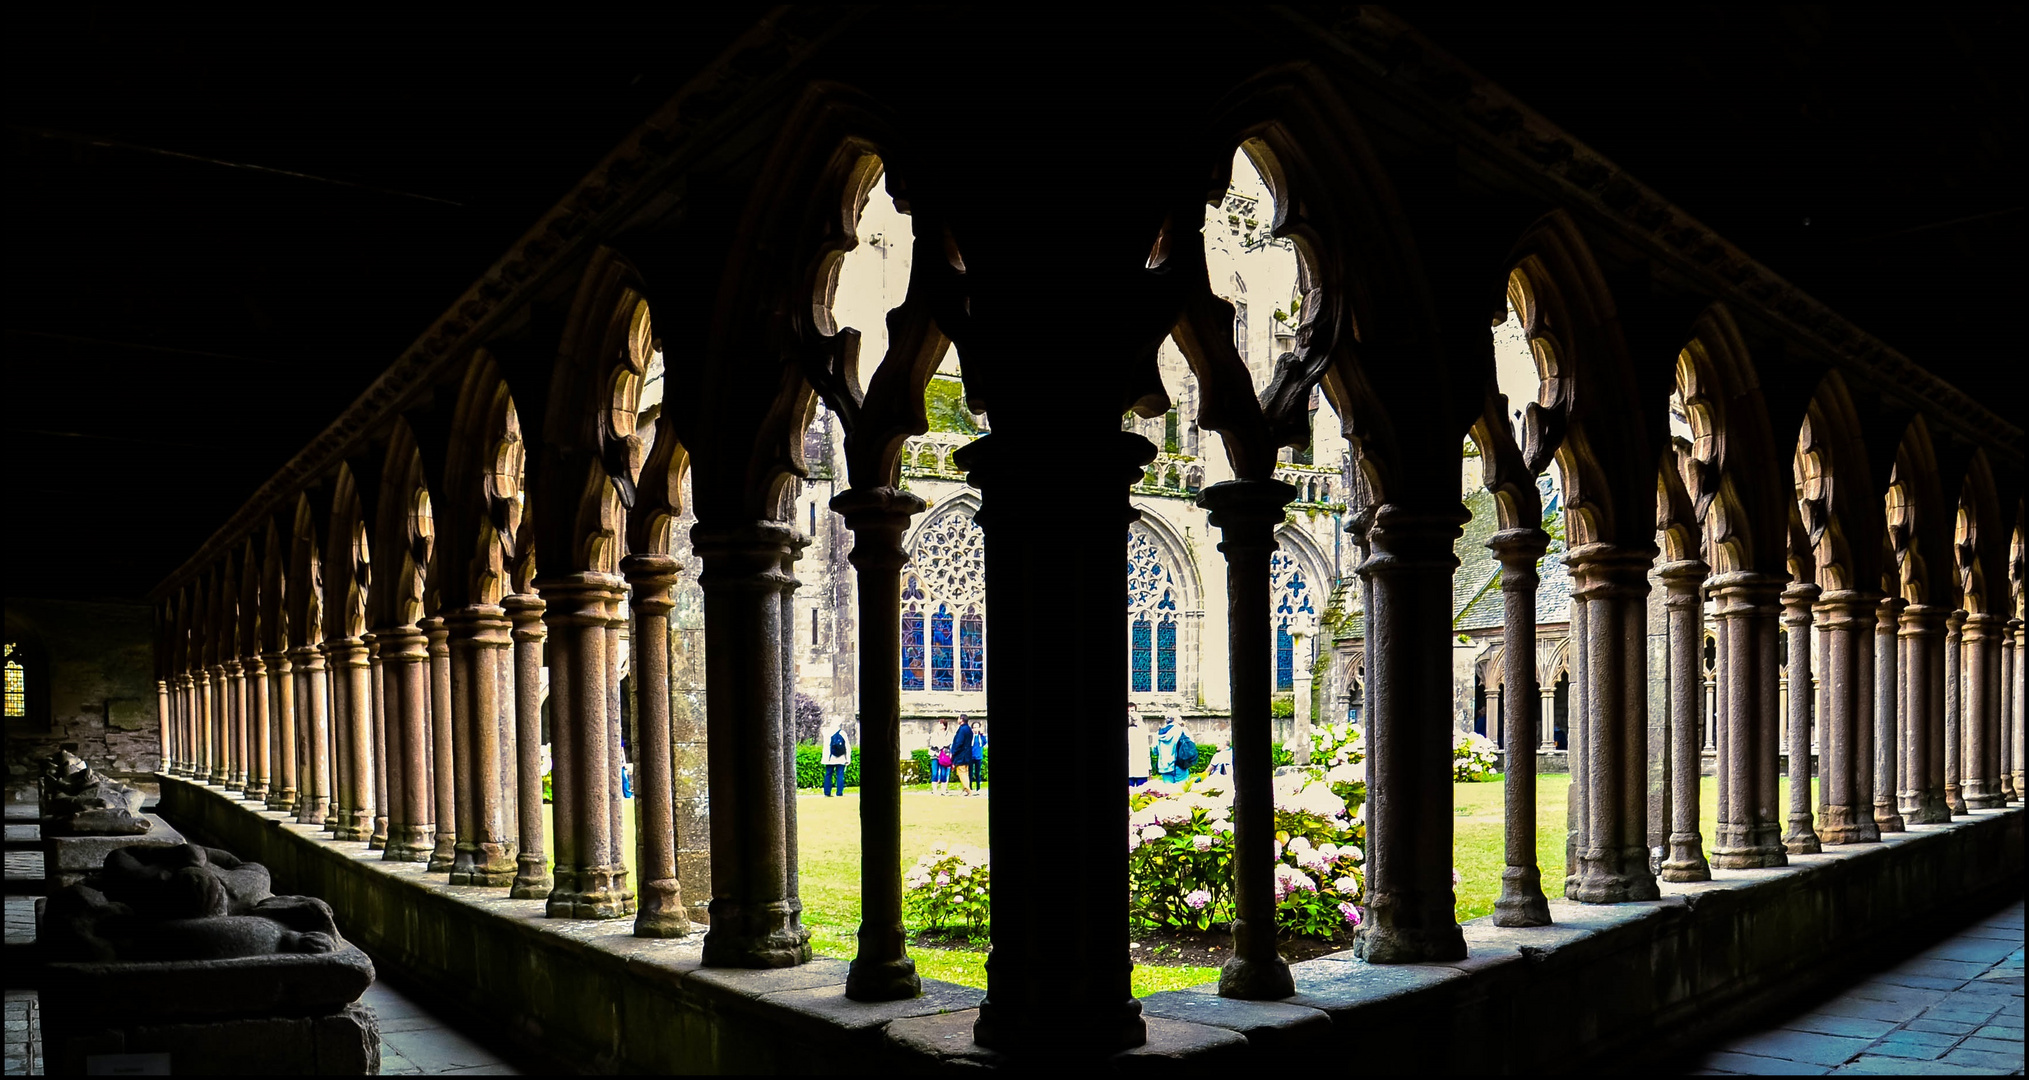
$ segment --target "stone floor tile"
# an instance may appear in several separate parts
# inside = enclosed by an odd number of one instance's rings
[[[1882,1037],[1897,1028],[1893,1021],[1814,1013],[1807,1013],[1784,1022],[1781,1026],[1786,1029],[1853,1038],[1870,1039]]]
[[[1941,1043],[1920,1041],[1907,1037],[1918,1033],[1899,1033],[1878,1041],[1866,1048],[1866,1053],[1870,1054],[1916,1060],[1928,1060],[1940,1058],[1954,1048],[1955,1040],[1950,1039]]]
[[[1787,1059],[1830,1067],[1847,1061],[1868,1048],[1869,1040],[1779,1029],[1760,1033],[1729,1042],[1723,1049],[1747,1054]]]
[[[456,1068],[503,1064],[501,1057],[459,1033],[445,1028],[437,1028],[406,1032],[384,1033],[382,1039],[384,1047],[389,1047],[431,1073]]]
[[[1899,1075],[1976,1076],[1991,1075],[1991,1071],[1950,1064],[1938,1061],[1915,1061],[1901,1058],[1866,1055],[1835,1070],[1834,1075]]]
[[[444,1070],[442,1075],[519,1075],[520,1071],[511,1065],[496,1064]]]
[[[2023,1052],[2024,1046],[2023,1041],[2018,1037],[2014,1039],[2000,1039],[1972,1037],[1960,1044],[1961,1048],[2004,1054],[2014,1054],[2019,1059]]]
[[[1985,966],[2007,958],[2010,954],[2018,950],[2020,946],[2005,939],[1986,938],[1954,937],[1919,954],[1920,959],[1966,962]]]
[[[1961,982],[1978,976],[1992,965],[1994,960],[1976,961],[1963,961],[1929,958],[1918,958],[1893,966],[1891,974],[1920,975]]]
[[[1937,1033],[1953,1036],[1962,1036],[1970,1034],[1978,1024],[1956,1019],[1935,1017],[1927,1015],[1911,1022],[1907,1026],[1908,1030]]]
[[[381,1051],[381,1075],[418,1075],[423,1072],[422,1068],[399,1053],[389,1049],[384,1042]]]
[[[2003,1011],[1992,996],[1974,996],[1970,997],[1954,997],[1931,1007],[1924,1012],[1924,1017],[1980,1023]]]
[[[1764,1057],[1728,1051],[1711,1053],[1698,1063],[1701,1068],[1729,1073],[1753,1075],[1822,1075],[1829,1071],[1827,1066],[1786,1059]]]
[[[1875,976],[1876,980],[1900,986],[1945,991],[1955,991],[1966,983],[1969,979],[1940,977],[1895,971],[1891,971]]]
[[[2025,1062],[2020,1047],[2016,1047],[2014,1052],[2006,1054],[1961,1047],[1948,1053],[1942,1060],[1946,1063],[1975,1068],[2010,1072],[2022,1070]]]
[[[2019,1043],[2025,1040],[2025,1028],[2019,1025],[2012,1026],[1997,1024],[1991,1024],[1974,1031],[1974,1036],[1979,1038],[2002,1039],[2012,1040]]]
[[[1899,1024],[1914,1019],[1925,1011],[1924,1005],[1851,997],[1840,997],[1827,1002],[1814,1011],[1819,1014],[1846,1016],[1893,1021]]]

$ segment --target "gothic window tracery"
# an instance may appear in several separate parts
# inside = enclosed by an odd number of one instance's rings
[[[1271,618],[1275,633],[1275,686],[1278,691],[1292,690],[1295,683],[1297,662],[1294,638],[1311,634],[1317,622],[1314,592],[1298,559],[1283,550],[1276,550],[1270,559]]]
[[[25,718],[27,714],[27,682],[26,669],[19,654],[19,647],[14,643],[8,641],[5,645],[4,690],[4,714],[7,719]]]
[[[923,527],[912,545],[911,560],[902,573],[902,687],[903,691],[976,692],[984,691],[984,583],[983,532],[969,513],[956,511],[943,514]]]
[[[1164,562],[1160,547],[1141,529],[1130,530],[1127,559],[1130,648],[1130,691],[1134,693],[1177,693],[1177,581]]]

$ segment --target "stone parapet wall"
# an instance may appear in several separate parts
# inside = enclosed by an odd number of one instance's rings
[[[1890,958],[2023,888],[2024,811],[1992,810],[1820,855],[1794,856],[1786,869],[1714,872],[1713,882],[1664,885],[1660,901],[1608,906],[1553,903],[1554,927],[1503,930],[1484,918],[1464,925],[1471,956],[1457,963],[1375,967],[1341,955],[1292,965],[1298,996],[1275,1004],[1225,1001],[1205,987],[1144,998],[1151,1042],[1131,1058],[1268,1067],[1289,1054],[1341,1055],[1351,1046],[1367,1070],[1435,1072],[1572,1071],[1657,1060],[1803,993]],[[279,888],[324,897],[337,910],[342,931],[376,959],[474,1013],[496,1019],[512,1037],[595,1071],[718,1072],[932,1071],[1000,1061],[969,1042],[979,991],[926,979],[921,999],[874,1005],[845,1001],[843,960],[767,972],[701,968],[697,938],[674,942],[634,938],[631,921],[545,920],[541,901],[511,901],[502,890],[448,886],[416,864],[387,864],[362,844],[339,844],[211,787],[165,778],[161,812],[183,830],[267,864]]]

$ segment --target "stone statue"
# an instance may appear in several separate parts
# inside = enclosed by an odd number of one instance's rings
[[[260,864],[244,862],[222,849],[187,844],[170,847],[124,847],[110,853],[102,872],[56,893],[49,900],[41,936],[49,960],[81,962],[150,962],[224,960],[267,955],[329,953],[338,950],[340,940],[329,905],[313,897],[272,895],[268,870]]]
[[[96,772],[81,758],[65,749],[42,761],[40,801],[45,836],[82,835],[122,836],[148,833],[153,824],[139,814],[144,793]]]

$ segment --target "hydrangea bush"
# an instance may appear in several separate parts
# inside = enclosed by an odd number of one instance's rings
[[[1274,804],[1276,925],[1282,933],[1327,938],[1359,924],[1364,877],[1363,748],[1358,731],[1347,724],[1315,730],[1312,739],[1312,764],[1300,772],[1276,778]],[[1233,854],[1232,794],[1226,777],[1200,777],[1172,786],[1155,781],[1131,793],[1129,835],[1131,912],[1138,924],[1156,928],[1206,930],[1233,920],[1231,869]]]
[[[905,902],[915,922],[934,928],[962,928],[975,934],[983,930],[989,922],[990,904],[990,856],[987,850],[969,845],[940,846],[919,859],[904,875]]]
[[[1458,782],[1475,782],[1484,780],[1495,771],[1497,764],[1496,754],[1498,749],[1494,742],[1475,732],[1455,733],[1454,740],[1454,779]]]

